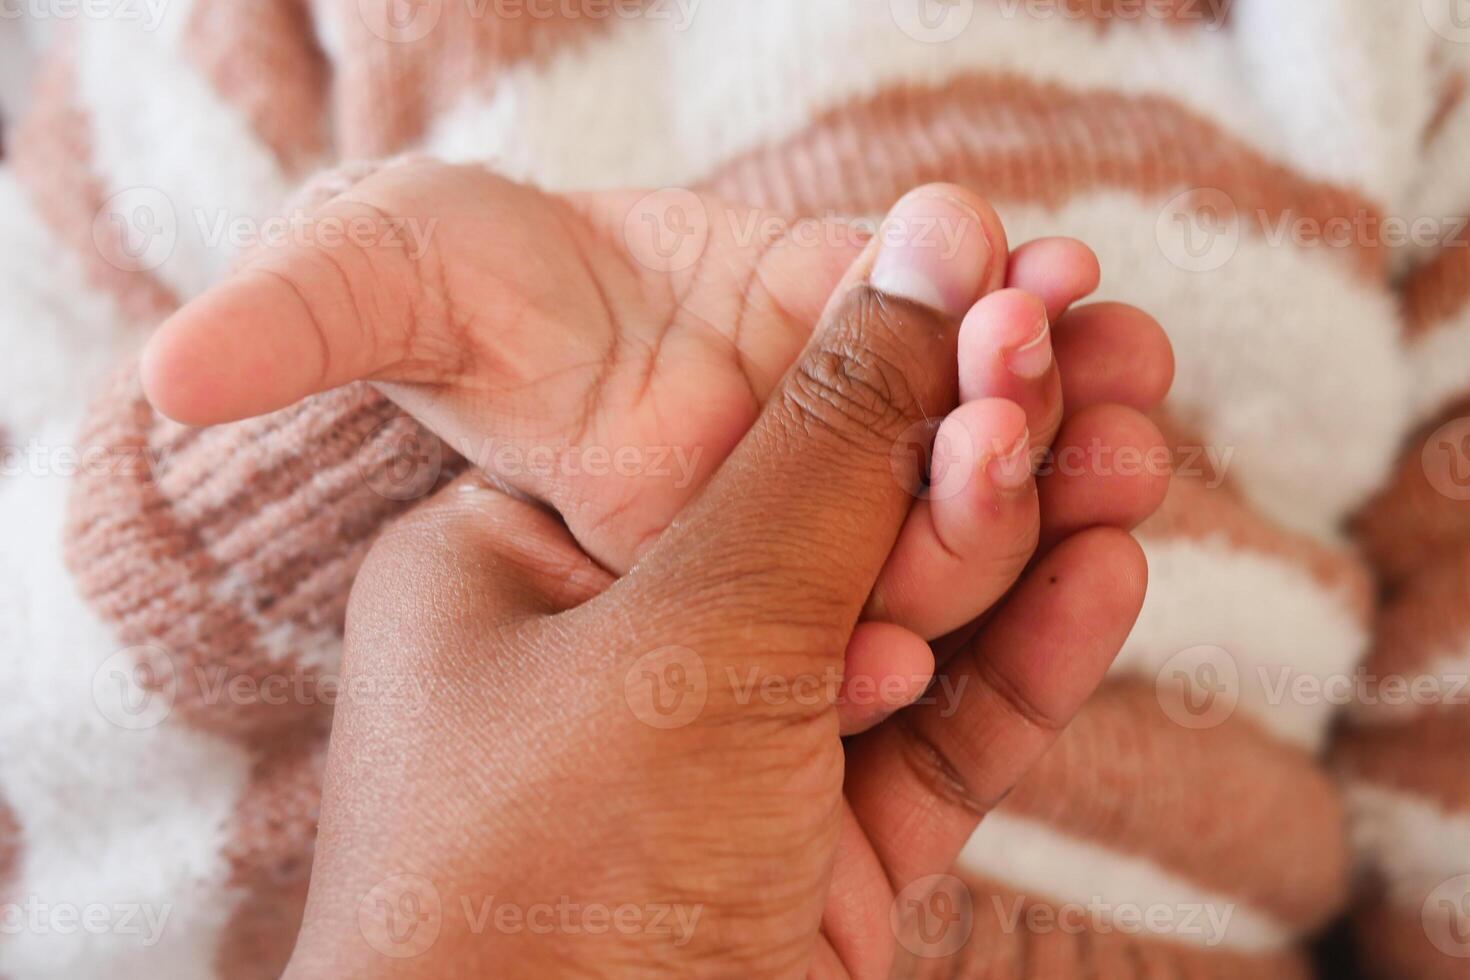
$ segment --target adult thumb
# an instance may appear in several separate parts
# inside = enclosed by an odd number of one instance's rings
[[[977,299],[1003,283],[1007,256],[1002,225],[985,200],[957,186],[930,185],[910,193],[893,207],[876,236],[837,289],[808,345],[742,442],[616,591],[635,590],[642,623],[657,623],[659,609],[679,609],[679,643],[705,649],[737,634],[745,650],[817,646],[838,658],[919,488],[934,428],[955,406],[957,395],[957,337],[961,319]],[[696,636],[703,623],[710,635]]]

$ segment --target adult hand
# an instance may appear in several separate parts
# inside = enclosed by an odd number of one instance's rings
[[[581,552],[561,524],[524,503],[469,483],[437,498],[384,535],[360,573],[349,615],[345,678],[354,691],[382,690],[404,675],[428,679],[432,696],[419,712],[367,697],[345,699],[336,716],[308,916],[288,976],[518,976],[665,971],[678,976],[886,976],[896,948],[888,917],[897,890],[948,867],[977,821],[1025,772],[1098,683],[1140,609],[1146,574],[1139,547],[1117,528],[1083,529],[1056,543],[940,672],[960,705],[913,707],[847,744],[840,740],[832,679],[841,676],[844,651],[870,629],[880,644],[923,643],[892,624],[857,625],[865,602],[908,514],[919,473],[895,476],[893,447],[917,422],[946,415],[955,401],[957,315],[965,308],[948,288],[910,290],[954,308],[938,311],[870,287],[871,249],[838,293],[807,349],[735,452],[640,562],[616,583]]]

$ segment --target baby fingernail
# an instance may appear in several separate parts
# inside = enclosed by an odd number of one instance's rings
[[[902,198],[889,213],[879,232],[881,247],[870,276],[870,284],[882,293],[916,302],[959,318],[979,299],[994,254],[979,216],[969,207],[947,195],[919,190]]]
[[[1053,360],[1053,353],[1048,322],[1043,315],[1038,331],[1032,339],[1004,353],[1004,358],[1008,368],[1015,376],[1028,380],[1039,378],[1050,368]]]
[[[992,483],[1001,490],[1013,491],[1025,485],[1032,478],[1029,432],[1024,430],[1016,444],[991,460],[987,465],[987,473]]]

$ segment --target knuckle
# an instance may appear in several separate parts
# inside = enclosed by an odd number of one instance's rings
[[[807,353],[794,371],[791,384],[783,390],[790,417],[804,429],[826,430],[849,441],[872,434],[895,436],[918,414],[917,402],[911,396],[901,370],[880,354],[846,345],[825,345]]]
[[[792,415],[804,425],[827,429],[849,438],[861,432],[893,437],[913,421],[926,416],[925,405],[937,409],[944,395],[940,385],[952,382],[942,368],[945,343],[953,347],[953,333],[936,314],[908,304],[897,303],[864,286],[853,289],[831,324],[821,331],[811,347],[799,361],[784,395]]]
[[[900,712],[890,722],[901,741],[900,757],[919,784],[934,797],[978,819],[999,803],[1000,799],[981,799],[943,749],[917,727],[910,719]]]
[[[906,393],[901,371],[877,354],[845,345],[825,345],[808,353],[798,366],[788,393],[788,401],[799,418],[839,432],[889,429],[911,415],[913,403]]]
[[[1056,737],[1066,726],[1067,718],[1058,717],[1044,706],[1016,680],[996,667],[979,652],[978,645],[971,644],[969,657],[978,675],[997,698],[1005,711],[1017,721],[1031,730],[1049,737]]]

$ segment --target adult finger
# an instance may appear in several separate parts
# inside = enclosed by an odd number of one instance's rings
[[[933,700],[908,710],[848,744],[847,798],[897,889],[918,878],[947,870],[978,821],[1009,791],[1054,740],[1100,682],[1135,621],[1142,602],[1147,574],[1142,550],[1125,531],[1098,528],[1065,540],[1030,570],[986,628],[941,671]]]
[[[766,650],[788,644],[834,657],[841,653],[918,489],[922,474],[915,454],[895,450],[915,431],[954,408],[957,391],[956,348],[959,320],[980,296],[996,287],[1004,275],[1004,236],[994,213],[982,199],[958,187],[936,184],[908,195],[891,211],[879,234],[839,287],[812,338],[753,427],[702,492],[614,593],[636,592],[646,622],[659,626],[658,609],[678,610],[687,644],[703,622],[710,644],[729,643],[731,618],[739,619],[742,647]],[[684,611],[693,606],[706,613],[692,624]]]

